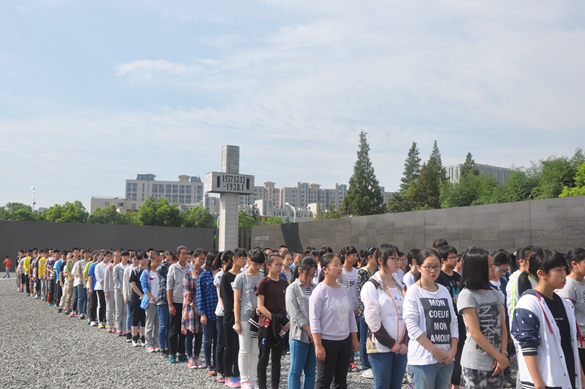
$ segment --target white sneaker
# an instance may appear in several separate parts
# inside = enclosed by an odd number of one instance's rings
[[[361,376],[365,378],[372,379],[374,378],[373,375],[372,369],[365,369],[361,374]]]

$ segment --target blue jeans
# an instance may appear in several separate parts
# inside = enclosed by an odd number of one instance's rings
[[[86,296],[85,290],[83,285],[77,285],[76,288],[78,300],[77,306],[78,304],[78,314],[86,314],[87,297]]]
[[[373,353],[369,355],[374,379],[374,389],[400,389],[402,386],[402,381],[405,373],[407,362],[407,354],[402,355],[392,352],[386,352],[384,353]]]
[[[360,359],[362,366],[363,370],[370,369],[372,367],[370,363],[366,348],[367,336],[368,331],[368,327],[363,316],[358,316],[358,322],[360,338]]]
[[[159,320],[159,331],[158,335],[159,339],[159,345],[160,349],[169,349],[169,313],[168,304],[163,304],[161,305],[157,305],[157,309]]]
[[[126,327],[129,334],[132,326],[132,319],[131,304],[129,303],[127,304],[126,305],[127,314]]]
[[[185,337],[185,344],[186,354],[188,358],[199,358],[200,352],[201,350],[203,333],[193,333],[187,329],[187,333]],[[193,338],[195,338],[195,350],[193,350]]]
[[[452,373],[454,366],[454,362],[447,365],[438,363],[430,365],[410,365],[412,374],[412,378],[414,389],[446,389],[449,387]]]
[[[203,346],[206,365],[206,367],[216,367],[216,357],[215,347],[212,347],[212,343],[215,346],[217,343],[217,333],[216,320],[212,320],[208,319],[207,324],[203,324],[204,334],[204,342]],[[212,357],[212,348],[213,350],[213,360]]]
[[[301,389],[301,373],[304,373],[304,378],[303,389],[313,389],[315,385],[316,357],[314,343],[307,344],[297,340],[290,340],[290,366],[288,378],[288,389]]]

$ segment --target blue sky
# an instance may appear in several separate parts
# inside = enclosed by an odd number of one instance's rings
[[[418,143],[423,160],[427,159],[436,138],[445,164],[462,162],[469,150],[477,162],[507,167],[520,166],[553,155],[572,155],[577,147],[585,145],[585,43],[585,3],[572,1],[490,2],[434,1],[207,1],[113,1],[21,0],[0,2],[0,205],[10,201],[31,203],[31,186],[36,187],[37,207],[79,200],[89,209],[91,196],[123,196],[124,180],[140,173],[152,173],[162,180],[175,180],[179,174],[200,175],[219,170],[221,146],[229,144],[241,145],[241,173],[255,174],[257,184],[272,180],[279,186],[294,186],[298,181],[319,183],[326,187],[348,182],[356,157],[359,130],[368,132],[372,159],[380,184],[392,191],[398,188],[406,154],[413,140]]]

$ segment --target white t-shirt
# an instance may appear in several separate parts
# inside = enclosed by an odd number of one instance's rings
[[[404,320],[409,334],[408,355],[408,365],[429,365],[438,363],[433,354],[416,341],[423,333],[436,346],[445,352],[450,350],[451,338],[458,338],[458,322],[449,291],[444,286],[437,284],[438,290],[434,292],[430,292],[420,287],[414,283],[406,292],[404,303]]]
[[[415,281],[414,277],[412,273],[409,272],[405,274],[403,278],[403,282],[406,286],[407,288],[411,286]]]
[[[404,270],[399,268],[396,273],[397,276],[400,281],[403,281],[404,273],[405,275]]]
[[[224,274],[223,269],[220,269],[218,273],[215,275],[214,280],[214,284],[216,287],[220,286],[221,280],[222,275]],[[216,316],[224,316],[224,309],[218,297],[218,303],[215,312]]]
[[[353,309],[355,310],[357,307],[357,294],[356,290],[357,280],[357,269],[356,269],[352,267],[351,272],[346,270],[345,273],[347,276],[349,280],[350,288],[349,287],[352,300]]]
[[[104,282],[105,274],[105,269],[106,265],[102,262],[101,262],[95,266],[95,271],[94,269],[96,282],[95,286],[95,290],[104,290],[104,285],[100,282]]]
[[[72,273],[74,278],[74,285],[75,287],[84,284],[83,275],[83,271],[87,263],[85,260],[78,260],[74,265],[72,269]],[[81,279],[78,275],[78,271],[79,269],[81,274],[82,274]]]
[[[158,275],[155,271],[151,271],[149,272],[150,284],[150,291],[152,295],[156,298],[157,298],[159,289],[159,279]]]

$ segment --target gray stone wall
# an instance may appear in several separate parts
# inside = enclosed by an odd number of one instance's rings
[[[198,248],[209,250],[213,249],[214,239],[214,229],[181,228],[177,227],[162,227],[88,224],[11,221],[0,221],[0,264],[7,254],[13,261],[11,269],[15,269],[15,261],[18,250],[22,249],[43,248],[57,248],[61,250],[70,250],[75,247],[98,249],[103,248],[119,249],[124,248],[143,249],[154,248],[158,250],[174,250],[180,245],[184,245],[192,250]]]
[[[403,252],[415,248],[431,247],[434,240],[441,237],[461,251],[473,245],[490,250],[501,248],[512,251],[527,245],[534,245],[553,249],[563,252],[575,247],[585,247],[585,195],[580,197],[552,199],[488,205],[347,218],[278,225],[254,227],[252,231],[252,246],[276,248],[285,243],[290,249],[300,250],[308,246],[320,247],[329,246],[336,251],[344,246],[352,245],[359,249],[364,249],[384,243],[395,243]]]

